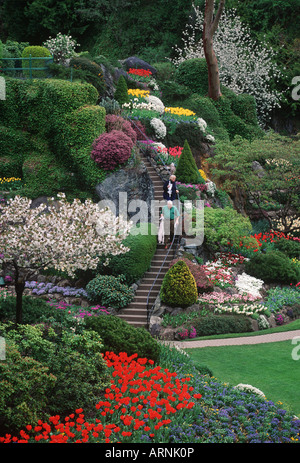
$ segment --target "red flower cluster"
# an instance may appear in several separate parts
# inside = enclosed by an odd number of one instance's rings
[[[241,238],[239,245],[240,248],[244,247],[247,249],[252,249],[254,253],[255,252],[258,252],[260,247],[269,242],[274,243],[282,239],[298,241],[299,243],[300,239],[298,238],[287,235],[282,232],[271,231],[267,233],[262,233],[262,232],[257,234],[251,235],[251,238],[254,238],[253,243],[249,244],[246,245]],[[226,243],[230,246],[232,245],[230,242]]]
[[[151,74],[152,76],[152,72],[148,69],[149,70],[140,69],[130,68],[128,72],[130,74],[136,75],[142,77],[150,77]]]
[[[106,389],[104,397],[96,406],[99,416],[93,424],[85,421],[82,409],[78,409],[63,420],[57,415],[50,418],[49,423],[45,423],[40,420],[35,427],[28,425],[25,430],[20,430],[20,438],[12,437],[9,433],[4,437],[0,437],[0,443],[8,443],[15,442],[22,443],[33,442],[68,443],[73,442],[77,443],[94,442],[127,442],[135,436],[138,440],[141,433],[146,434],[154,441],[159,429],[168,426],[172,421],[172,417],[183,410],[186,418],[189,409],[193,408],[195,404],[195,399],[201,399],[201,394],[190,395],[194,388],[188,384],[190,377],[178,379],[176,372],[171,372],[167,369],[163,369],[159,366],[153,366],[154,362],[145,358],[138,358],[137,353],[129,357],[125,352],[117,355],[112,352],[106,352],[105,359],[108,367],[113,369],[112,374],[111,386]]]
[[[178,146],[166,148],[162,148],[158,146],[156,149],[157,149],[157,151],[162,153],[167,154],[173,157],[177,157],[179,158],[182,152],[183,148],[183,147]]]
[[[219,257],[215,259],[216,262],[219,258],[221,260],[222,264],[226,267],[231,267],[240,264],[244,263],[245,257],[242,255],[229,252],[222,252],[219,255]]]
[[[292,237],[283,233],[284,232],[279,232],[273,231],[275,232],[264,233],[254,234],[253,236],[257,241],[260,248],[264,243],[270,241],[271,243],[279,241],[281,239],[285,239],[297,241],[300,241],[300,239],[298,238]]]

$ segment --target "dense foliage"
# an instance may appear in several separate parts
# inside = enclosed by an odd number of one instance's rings
[[[141,279],[145,273],[150,267],[152,259],[156,250],[157,244],[157,235],[154,233],[155,229],[154,224],[140,223],[136,227],[132,228],[130,233],[123,243],[129,251],[122,256],[110,256],[108,264],[103,260],[100,261],[97,269],[101,274],[110,274],[116,276],[121,274],[124,275],[126,283],[130,285]]]

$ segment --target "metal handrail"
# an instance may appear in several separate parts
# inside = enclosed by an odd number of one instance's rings
[[[174,235],[172,241],[172,242],[160,267],[156,276],[148,293],[146,306],[147,308],[147,328],[149,331],[150,319],[150,318],[154,308],[155,302],[152,305],[150,309],[149,308],[149,299],[154,286],[165,264],[167,258],[173,246],[175,239],[176,236],[178,241],[176,249],[174,252],[173,257],[175,257],[179,242],[180,235],[176,235],[176,230],[176,226],[174,226]]]
[[[0,58],[0,63],[3,61],[29,61],[29,67],[21,67],[5,68],[1,69],[2,72],[11,71],[29,71],[30,75],[30,78],[32,78],[32,71],[44,71],[48,70],[48,66],[40,67],[33,67],[32,65],[32,61],[39,60],[44,60],[46,64],[53,63],[53,56],[41,57],[35,57],[31,55],[28,57],[20,57],[4,58]]]

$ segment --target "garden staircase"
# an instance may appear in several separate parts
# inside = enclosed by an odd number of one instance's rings
[[[147,327],[148,323],[147,305],[151,308],[155,301],[159,293],[163,278],[169,267],[169,264],[174,257],[173,249],[168,253],[163,244],[157,244],[157,248],[151,262],[149,270],[145,273],[135,294],[133,301],[117,315],[135,327]],[[163,182],[147,158],[143,157],[143,161],[147,168],[151,180],[153,184],[154,192],[154,200],[159,201],[163,201]],[[155,212],[155,222],[158,227],[160,212],[157,205]],[[159,274],[158,273],[163,263],[164,264]]]

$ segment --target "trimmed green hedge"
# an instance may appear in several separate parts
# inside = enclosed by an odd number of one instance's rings
[[[0,172],[2,176],[21,176],[23,164],[25,181],[29,197],[33,197],[38,194],[52,195],[54,191],[73,191],[77,188],[84,190],[92,191],[97,183],[105,179],[105,174],[94,162],[90,157],[93,140],[105,131],[105,110],[97,104],[98,92],[92,85],[53,79],[43,80],[22,81],[15,79],[7,79],[7,99],[0,102],[0,114],[2,126],[0,130],[4,135],[0,143],[0,158],[2,168]],[[51,173],[47,176],[47,162]]]
[[[218,100],[213,102],[219,114],[221,121],[226,129],[228,133],[231,140],[237,135],[249,140],[259,137],[263,135],[263,131],[259,128],[257,123],[254,124],[245,122],[244,117],[251,118],[248,114],[252,112],[247,110],[248,105],[252,111],[253,105],[248,103],[250,102],[245,100],[245,105],[241,104],[241,97],[239,100],[239,104],[235,100],[234,94],[232,93],[229,99],[226,95],[222,95]],[[239,112],[240,116],[234,113],[232,106]],[[242,109],[244,106],[244,110]]]
[[[215,315],[211,314],[204,317],[202,317],[198,320],[193,322],[193,324],[196,330],[197,336],[205,336],[221,334],[250,332],[253,331],[250,319],[248,317],[240,315]]]
[[[196,93],[192,93],[189,97],[182,101],[174,102],[172,103],[176,106],[181,106],[190,110],[196,113],[198,117],[203,118],[207,122],[208,128],[216,138],[216,139],[220,140],[229,141],[229,137],[228,133],[221,120],[219,113],[212,100],[207,97],[202,96]]]
[[[183,61],[178,67],[175,72],[175,79],[178,83],[187,87],[193,92],[204,96],[208,94],[208,71],[207,64],[205,58],[194,58]]]
[[[98,271],[103,274],[108,273],[116,276],[121,274],[125,276],[127,284],[131,284],[139,280],[149,268],[157,246],[157,235],[153,230],[151,235],[151,230],[154,226],[153,224],[143,223],[142,224],[138,224],[136,229],[132,229],[132,233],[122,242],[125,246],[130,248],[130,252],[116,256],[111,256],[109,264],[104,267],[102,260],[98,266]],[[134,233],[138,231],[142,232],[139,235]]]

